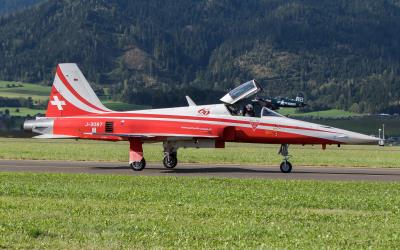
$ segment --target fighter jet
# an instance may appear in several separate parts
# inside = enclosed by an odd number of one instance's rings
[[[101,102],[76,64],[58,64],[45,117],[38,117],[34,120],[25,120],[24,129],[39,134],[33,138],[44,139],[79,139],[113,141],[127,141],[129,146],[129,165],[135,171],[142,171],[146,166],[143,150],[142,143],[162,142],[164,153],[163,163],[166,168],[171,169],[177,166],[178,160],[177,153],[179,148],[185,147],[202,148],[224,148],[226,142],[280,144],[279,154],[283,155],[283,161],[280,165],[280,170],[285,173],[291,172],[293,166],[289,161],[289,144],[320,144],[324,147],[328,144],[362,144],[377,143],[380,139],[375,137],[318,124],[287,118],[264,106],[258,112],[241,112],[245,107],[250,108],[247,102],[261,90],[260,84],[253,80],[246,82],[234,89],[219,100],[223,103],[207,105],[197,105],[187,96],[189,106],[170,108],[141,110],[121,112],[108,109]]]

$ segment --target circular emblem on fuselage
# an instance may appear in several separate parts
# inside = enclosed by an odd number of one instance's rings
[[[198,110],[198,113],[202,115],[206,116],[210,114],[210,110],[208,109],[203,108],[203,109]]]

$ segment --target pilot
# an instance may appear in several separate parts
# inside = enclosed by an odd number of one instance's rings
[[[243,114],[245,116],[250,117],[254,117],[255,115],[254,108],[252,104],[247,104],[245,107]]]

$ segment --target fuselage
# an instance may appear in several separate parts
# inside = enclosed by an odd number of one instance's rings
[[[53,117],[39,118],[44,122],[51,124],[51,132],[54,136],[99,140],[125,140],[123,135],[136,135],[149,136],[144,140],[159,141],[165,141],[170,137],[213,138],[218,141],[256,143],[285,144],[360,144],[377,143],[378,138],[331,127],[293,119],[281,116],[267,116],[253,117],[235,116],[230,113],[224,104],[211,105],[145,110],[125,112],[107,112],[96,114],[62,117]]]

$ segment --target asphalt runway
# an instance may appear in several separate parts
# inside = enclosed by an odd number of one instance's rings
[[[133,172],[125,163],[86,162],[41,161],[29,160],[0,160],[0,172],[35,172],[58,173],[77,173],[100,174],[129,175],[160,176],[192,176],[215,177],[246,178],[287,179],[331,180],[352,180],[381,181],[400,181],[400,169],[376,168],[355,168],[333,167],[294,167],[292,173],[287,174],[281,173],[278,166],[274,167],[231,165],[211,165],[189,164],[180,164],[174,169],[166,169],[160,164],[148,164],[146,168],[140,172]]]

